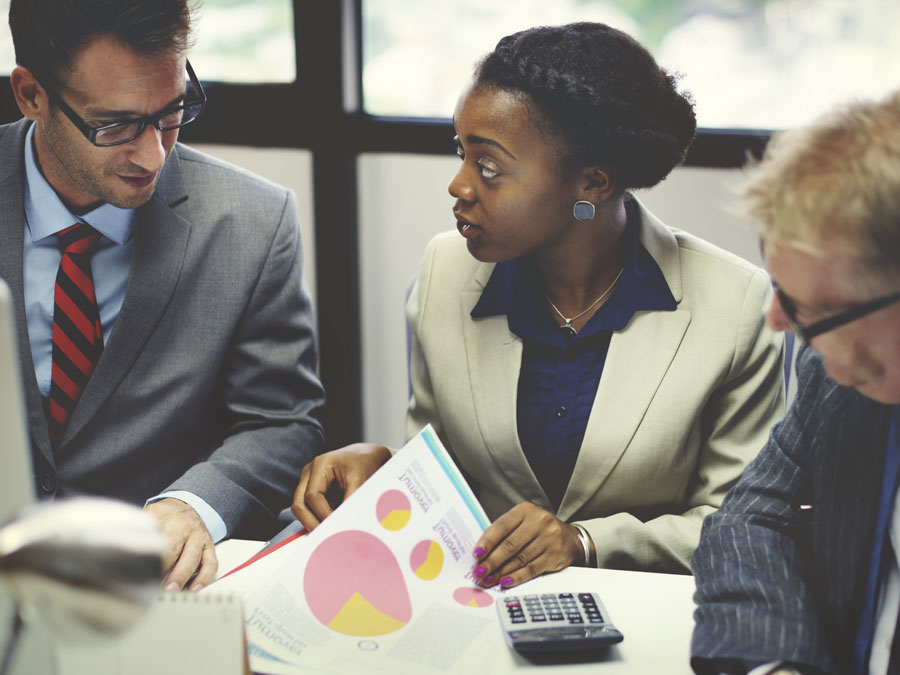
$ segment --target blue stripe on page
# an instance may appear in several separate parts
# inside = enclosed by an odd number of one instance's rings
[[[448,461],[446,454],[442,452],[430,429],[423,429],[422,436],[433,455],[443,469],[483,531],[487,529],[489,523],[483,514],[482,510],[473,499],[469,488],[462,478],[453,464]]]

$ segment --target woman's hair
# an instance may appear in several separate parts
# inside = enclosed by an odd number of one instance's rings
[[[900,273],[900,93],[900,89],[881,101],[857,101],[845,104],[820,117],[810,125],[783,132],[769,142],[762,161],[748,170],[740,187],[743,210],[757,225],[765,242],[796,247],[813,255],[821,255],[823,244],[833,251],[836,246],[857,257],[871,271],[896,278]]]
[[[585,22],[553,27],[537,27],[507,36],[475,68],[475,86],[495,88],[527,96],[537,107],[535,121],[542,132],[556,135],[562,142],[562,164],[569,169],[597,165],[614,166],[617,192],[656,185],[683,160],[695,134],[696,122],[692,103],[688,96],[678,92],[675,78],[659,66],[647,50],[627,34],[603,24]]]
[[[80,50],[97,37],[111,35],[124,45],[142,54],[157,54],[171,51],[184,52],[188,46],[192,11],[189,0],[10,0],[9,23],[13,39],[17,64],[28,69],[47,86],[60,87]]]

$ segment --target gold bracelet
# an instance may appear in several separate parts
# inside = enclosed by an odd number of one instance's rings
[[[584,554],[584,567],[590,567],[590,548],[591,540],[589,535],[585,528],[578,524],[572,524],[577,530],[579,539],[583,548]]]

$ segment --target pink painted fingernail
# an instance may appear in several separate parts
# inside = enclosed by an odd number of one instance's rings
[[[484,555],[485,551],[485,547],[479,546],[474,550],[473,554],[475,558],[480,558]]]
[[[486,585],[490,586],[494,585],[495,581],[495,580],[493,575],[489,575],[483,579],[483,583]]]
[[[511,577],[508,576],[503,578],[500,581],[500,585],[503,587],[509,586],[512,582],[513,581]]]
[[[473,576],[478,577],[480,577],[484,575],[486,571],[485,567],[481,565],[480,565],[473,569]]]

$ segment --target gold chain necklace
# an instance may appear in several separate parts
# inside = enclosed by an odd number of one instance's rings
[[[621,268],[609,287],[584,310],[578,314],[570,318],[566,317],[557,307],[552,301],[548,294],[546,297],[551,306],[565,323],[559,327],[568,333],[569,337],[577,334],[576,330],[570,324],[584,315],[599,303],[613,288],[623,272],[625,268]]]

